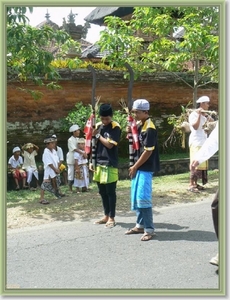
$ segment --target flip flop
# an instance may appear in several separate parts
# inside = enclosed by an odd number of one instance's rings
[[[107,220],[103,219],[101,219],[96,221],[93,223],[98,225],[102,224],[106,224],[107,222]]]
[[[65,197],[67,195],[65,194],[58,194],[62,197]]]
[[[143,228],[139,228],[136,227],[132,228],[126,231],[125,233],[126,235],[135,234],[144,233],[144,229]]]
[[[43,199],[42,200],[38,202],[41,204],[45,204],[43,205],[49,204],[49,202],[47,200]]]
[[[201,192],[197,189],[199,188],[193,187],[191,187],[186,190],[194,193],[199,193]]]
[[[107,222],[105,225],[106,228],[112,228],[116,226],[116,225],[115,221],[110,221],[112,222]]]
[[[206,189],[202,186],[198,184],[197,184],[196,188],[199,190],[204,190]]]
[[[142,241],[148,241],[150,240],[155,236],[157,235],[154,233],[151,234],[146,232],[142,235],[141,240]]]
[[[36,191],[37,189],[33,187],[32,188],[31,186],[30,191]]]

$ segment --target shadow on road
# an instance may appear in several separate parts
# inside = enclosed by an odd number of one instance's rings
[[[217,241],[216,236],[214,232],[198,230],[185,230],[189,228],[189,226],[181,226],[177,224],[165,223],[154,223],[156,231],[156,235],[153,239],[153,240],[166,241],[172,241],[183,240],[190,241],[211,242],[215,242]],[[118,222],[117,225],[120,226],[126,230],[135,226],[135,223],[126,223]]]

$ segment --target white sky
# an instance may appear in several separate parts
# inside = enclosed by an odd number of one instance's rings
[[[75,18],[75,24],[78,25],[84,25],[85,22],[84,19],[95,7],[84,7],[74,6],[70,6],[68,7],[33,7],[33,12],[32,14],[28,12],[26,15],[30,20],[29,24],[32,26],[35,26],[42,22],[46,20],[45,16],[48,9],[48,12],[50,16],[50,20],[55,23],[59,26],[61,26],[63,22],[63,18],[65,18],[67,22],[67,18],[72,8],[72,13],[74,14],[78,14]],[[92,28],[88,29],[88,33],[86,39],[88,41],[92,43],[94,43],[99,40],[100,32],[105,28],[102,26],[92,24],[90,24]]]

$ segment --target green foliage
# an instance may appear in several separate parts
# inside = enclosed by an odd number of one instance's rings
[[[33,90],[25,88],[21,88],[19,87],[18,89],[23,92],[30,94],[35,101],[41,99],[43,95],[43,93],[37,90]]]
[[[79,48],[79,44],[76,44],[70,37],[68,33],[62,30],[55,30],[49,26],[45,26],[39,29],[30,26],[25,23],[29,20],[25,15],[25,14],[28,9],[32,12],[32,7],[7,7],[7,70],[8,82],[19,81],[22,85],[26,81],[32,81],[36,84],[45,86],[50,89],[59,89],[60,87],[57,83],[60,77],[58,71],[51,63],[54,59],[54,55],[49,51],[47,50],[50,46],[59,48],[63,55],[68,52],[69,48],[74,47],[74,49]],[[39,95],[36,91],[31,91],[31,95],[38,99],[42,94]],[[44,83],[45,80],[52,81],[48,84]]]
[[[189,106],[191,106],[192,102],[190,101],[185,107],[181,105],[181,114],[178,116],[177,116],[174,114],[170,115],[167,119],[168,120],[168,124],[173,125],[173,127],[177,129],[178,131],[182,133],[181,128],[181,124],[184,122],[188,122],[188,118],[189,114],[187,110],[188,110]]]
[[[135,36],[134,35],[135,31],[131,27],[128,21],[124,21],[118,17],[106,17],[105,22],[107,23],[107,27],[101,34],[100,40],[98,43],[100,46],[102,51],[106,50],[109,54],[102,60],[108,62],[111,68],[115,67],[119,68],[123,67],[125,62],[135,65],[135,56],[137,56],[142,46],[141,42],[144,40]],[[135,72],[135,76],[137,77],[139,72]],[[140,69],[134,68],[138,71]],[[141,68],[141,66],[138,67]]]
[[[87,121],[90,116],[92,112],[91,105],[86,106],[81,102],[77,102],[75,105],[74,109],[70,111],[66,117],[60,120],[61,126],[61,130],[64,132],[68,131],[70,126],[74,124],[78,124],[80,127],[82,131],[83,131]],[[119,144],[119,152],[121,156],[127,156],[128,152],[128,141],[126,138],[127,115],[121,110],[114,110],[113,119],[114,120],[120,124],[122,132],[121,137]],[[97,113],[96,116],[96,123],[100,121],[99,115]]]
[[[77,102],[75,105],[74,109],[70,111],[66,117],[60,120],[61,124],[61,130],[65,131],[64,132],[68,131],[70,126],[74,124],[78,124],[82,131],[84,128],[86,123],[92,112],[90,105],[86,106],[81,102]]]
[[[33,11],[33,7],[7,7],[7,21],[10,25],[10,23],[14,23],[18,22],[21,23],[21,22],[25,24],[25,23],[29,21],[28,17],[25,16],[26,12],[29,11],[32,13]]]
[[[83,129],[86,123],[92,112],[92,109],[90,104],[87,106],[85,105],[81,102],[77,102],[75,105],[74,109],[70,111],[66,117],[60,120],[61,122],[61,130],[66,131],[68,131],[69,127],[74,124],[78,124],[79,125],[81,129]],[[122,131],[124,131],[127,124],[127,120],[126,119],[127,115],[125,114],[120,110],[114,110],[113,119],[119,123],[122,129]],[[99,115],[97,113],[96,116],[96,123],[100,121]]]
[[[90,103],[88,106],[83,104],[82,102],[76,102],[74,109],[72,109],[64,119],[60,119],[61,131],[68,132],[70,126],[77,123],[80,127],[83,135],[83,131],[87,121],[90,116],[92,112],[92,109]],[[120,141],[118,145],[119,151],[119,156],[127,158],[128,156],[128,142],[126,129],[127,125],[127,115],[122,109],[114,110],[113,115],[113,119],[119,123],[121,127],[121,136]],[[168,132],[167,130],[164,132],[160,130],[158,134],[159,152],[167,154],[176,154],[179,152],[183,153],[186,152],[186,149],[181,149],[181,134],[177,133],[176,139],[174,133],[173,147],[164,146],[165,141],[168,137]],[[175,122],[177,122],[178,117],[174,115],[171,115],[168,120],[169,124],[174,126]],[[99,115],[96,113],[96,123],[100,121]],[[181,106],[182,111],[185,111],[187,107]]]
[[[15,80],[17,78],[21,81],[34,80],[37,84],[36,77],[44,77],[49,80],[56,79],[56,81],[59,77],[58,73],[52,65],[50,64],[54,57],[53,57],[52,53],[47,51],[46,48],[48,45],[48,41],[51,41],[52,39],[56,40],[57,44],[61,44],[69,37],[66,33],[62,31],[55,31],[50,27],[45,27],[41,30],[27,25],[21,24],[7,24],[7,53],[8,51],[7,59],[8,73],[12,73],[11,74]]]
[[[68,53],[76,53],[76,55],[81,53],[81,44],[77,41],[72,40],[74,39],[69,38],[69,39],[65,41],[61,46],[60,44],[60,51],[57,55],[58,59],[59,57],[61,58],[65,57]],[[74,60],[79,63],[82,61],[76,57]]]
[[[190,69],[194,76],[194,82],[193,86],[181,78],[181,80],[191,87],[193,94],[193,105],[196,99],[197,89],[201,86],[211,82],[218,82],[219,51],[219,12],[218,7],[207,6],[197,7],[193,6],[191,7],[183,6],[181,7],[135,7],[133,15],[130,21],[111,16],[105,18],[106,30],[102,32],[99,44],[103,50],[107,50],[109,53],[105,59],[111,66],[122,66],[126,61],[133,67],[136,76],[144,72],[154,72],[158,71],[179,72],[187,70],[189,61],[193,65]],[[183,36],[176,38],[174,34],[179,29],[184,29]]]
[[[103,62],[99,63],[94,63],[86,61],[83,61],[81,60],[77,57],[73,59],[72,58],[68,58],[58,57],[59,58],[55,58],[51,63],[51,65],[57,69],[63,68],[76,69],[88,69],[86,68],[90,65],[93,66],[95,70],[117,71],[126,71],[126,69],[124,66],[118,67],[112,67]]]

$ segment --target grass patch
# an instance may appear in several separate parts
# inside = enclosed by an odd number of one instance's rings
[[[45,194],[45,198],[51,203],[48,205],[42,205],[39,203],[40,191],[30,191],[24,190],[7,192],[7,219],[8,227],[14,228],[13,221],[17,219],[17,227],[23,227],[18,224],[23,223],[23,219],[31,219],[37,222],[41,220],[49,219],[61,221],[70,221],[76,219],[76,214],[79,220],[84,221],[93,218],[97,218],[99,214],[103,214],[101,199],[96,184],[92,182],[89,192],[77,194],[76,193],[70,194],[67,186],[61,186],[62,193],[63,191],[67,195],[61,199],[57,199],[51,194],[47,192]],[[155,208],[175,203],[190,202],[201,200],[210,196],[210,194],[215,193],[218,186],[219,173],[217,169],[208,173],[208,183],[205,190],[198,194],[188,192],[187,189],[189,182],[189,173],[154,177],[153,184],[153,208]],[[117,216],[127,214],[130,210],[130,180],[120,180],[117,184]],[[27,220],[26,224],[31,226]]]

